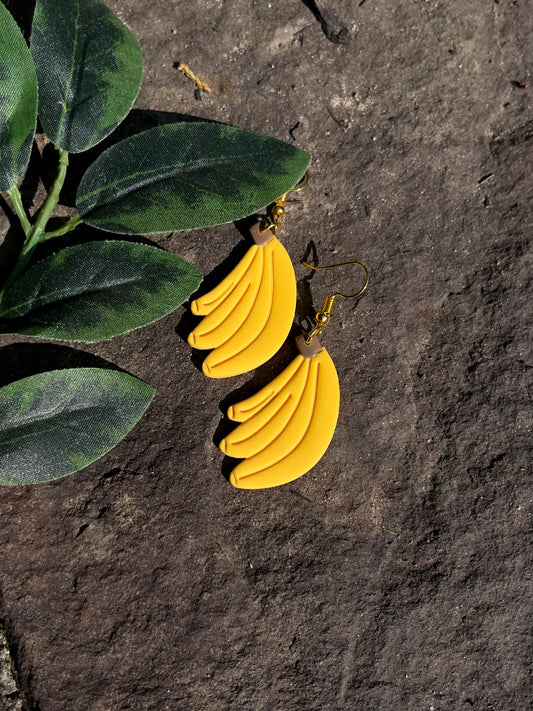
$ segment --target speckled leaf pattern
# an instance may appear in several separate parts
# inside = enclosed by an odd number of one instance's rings
[[[151,402],[155,391],[151,386],[126,373],[98,368],[75,368],[41,373],[14,382],[0,389],[0,485],[36,484],[60,478],[75,472],[100,458],[123,439],[139,420]]]
[[[196,269],[176,255],[151,246],[117,240],[87,243],[65,248],[31,267],[9,290],[2,305],[0,332],[16,333],[60,340],[98,342],[149,324],[178,308],[199,286],[202,276]]]
[[[142,78],[142,54],[136,38],[100,0],[37,0],[33,22],[30,47],[37,69],[39,89],[39,118],[45,132],[54,143],[69,152],[80,152],[88,149],[101,141],[121,122],[130,110],[137,96]]]
[[[6,192],[17,184],[24,172],[29,159],[36,124],[37,106],[37,78],[31,55],[24,39],[15,21],[4,5],[0,3],[0,192]]]
[[[202,122],[181,122],[157,127],[135,135],[105,150],[85,173],[78,190],[77,207],[85,222],[100,229],[125,234],[144,234],[197,228],[234,221],[258,211],[292,188],[302,177],[310,161],[309,154],[285,142],[229,126]]]

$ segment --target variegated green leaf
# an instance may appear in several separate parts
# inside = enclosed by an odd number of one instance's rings
[[[16,333],[56,339],[89,342],[102,341],[151,323],[178,308],[199,286],[202,276],[197,270],[178,256],[152,246],[121,241],[103,241],[83,244],[65,248],[32,266],[13,285],[5,296],[0,313],[0,332]]]
[[[60,478],[77,471],[100,458],[123,439],[143,415],[154,395],[154,388],[127,373],[98,368],[75,368],[41,373],[14,382],[0,389],[0,485],[36,484]]]
[[[229,126],[202,122],[182,122],[153,128],[124,140],[104,151],[85,173],[78,190],[77,207],[85,222],[100,229],[125,234],[144,234],[197,228],[234,221],[258,211],[292,188],[302,177],[310,161],[309,154],[285,142]]]
[[[36,125],[37,105],[37,82],[35,70],[29,49],[15,21],[4,5],[0,3],[0,192],[6,192],[16,185],[24,173],[29,158]]]
[[[33,22],[30,47],[36,65],[39,88],[39,117],[45,132],[54,143],[69,152],[80,152],[88,149],[102,140],[122,121],[131,108],[140,88],[142,76],[142,54],[136,38],[100,0],[37,0]]]

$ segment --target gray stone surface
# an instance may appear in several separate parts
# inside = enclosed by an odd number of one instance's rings
[[[257,373],[226,381],[207,381],[184,339],[194,320],[182,311],[138,332],[71,353],[69,346],[0,338],[4,380],[32,373],[57,361],[88,364],[94,355],[112,362],[157,386],[155,403],[130,437],[99,463],[53,485],[0,490],[0,615],[8,621],[20,682],[34,710],[312,711],[362,709],[372,711],[525,711],[531,708],[531,355],[530,351],[532,148],[531,76],[533,13],[528,0],[365,0],[337,0],[328,6],[345,29],[341,45],[329,41],[308,2],[113,0],[110,6],[140,38],[145,59],[145,78],[134,119],[149,126],[173,112],[219,120],[294,142],[313,153],[311,184],[289,207],[280,237],[294,260],[299,287],[297,323],[320,307],[328,290],[353,286],[352,271],[310,275],[299,263],[312,239],[322,262],[358,257],[371,269],[371,283],[360,303],[340,302],[322,339],[338,368],[342,401],[336,436],[322,461],[302,479],[279,489],[253,493],[233,491],[222,474],[229,468],[214,444],[226,430],[221,410],[266,383],[293,355],[291,343]],[[234,225],[155,239],[205,271],[209,286],[233,263],[241,238]],[[173,65],[182,60],[211,85],[212,93],[196,101],[193,86]]]
[[[18,685],[17,675],[3,625],[0,624],[0,711],[27,711],[27,706]]]

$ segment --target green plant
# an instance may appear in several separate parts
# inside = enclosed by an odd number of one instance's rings
[[[179,257],[153,246],[116,238],[60,247],[50,255],[39,258],[40,246],[72,231],[82,223],[118,235],[135,235],[193,229],[238,220],[270,204],[299,181],[309,162],[308,154],[284,142],[223,125],[200,122],[181,122],[159,126],[126,138],[104,150],[86,170],[76,192],[76,213],[55,230],[47,228],[68,174],[69,154],[87,151],[108,136],[127,116],[138,94],[142,76],[142,55],[136,38],[100,0],[36,0],[29,49],[12,15],[0,2],[0,192],[8,193],[21,228],[21,248],[0,292],[0,332],[87,343],[105,340],[151,323],[177,309],[199,286],[202,274]],[[0,485],[46,482],[75,472],[102,456],[126,436],[146,410],[154,395],[153,387],[121,371],[98,368],[70,368],[43,372],[11,383],[0,389]],[[29,219],[18,186],[27,169],[38,115],[43,131],[58,151],[57,176],[34,220]]]

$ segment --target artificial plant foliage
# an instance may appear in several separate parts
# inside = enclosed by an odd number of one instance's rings
[[[0,389],[0,486],[44,482],[63,477],[84,467],[101,457],[124,438],[145,412],[155,393],[151,386],[126,373],[100,368],[73,368],[42,373],[18,380]]]
[[[198,228],[238,220],[268,205],[292,187],[302,178],[309,163],[309,154],[285,142],[226,125],[201,122],[181,122],[156,127],[127,138],[104,151],[87,170],[78,188],[76,203],[84,222],[100,229],[126,234],[152,233]]]
[[[152,246],[116,240],[82,244],[65,248],[29,268],[8,292],[0,311],[0,331],[64,340],[91,342],[102,341],[151,323],[178,308],[200,284],[202,276],[195,268],[177,256]]]
[[[127,138],[105,150],[86,171],[77,190],[77,212],[58,227],[48,227],[66,180],[70,179],[69,154],[85,151],[102,141],[126,117],[138,93],[142,75],[142,57],[137,40],[101,0],[36,0],[29,49],[12,16],[0,1],[0,191],[8,194],[20,227],[20,253],[0,285],[0,332],[91,343],[107,339],[148,324],[172,312],[200,286],[201,274],[176,255],[150,245],[119,239],[96,240],[52,248],[44,258],[40,252],[41,246],[67,234],[84,223],[111,233],[134,235],[192,229],[236,220],[258,211],[291,189],[303,176],[311,156],[288,143],[228,126],[203,122],[180,122],[160,126]],[[153,387],[125,373],[99,368],[76,368],[38,373],[0,388],[0,485],[41,483],[70,474],[97,460],[129,433],[153,399]],[[28,164],[38,115],[44,132],[57,151],[57,175],[42,205],[29,217],[18,185]]]
[[[87,150],[101,141],[122,121],[130,110],[138,94],[141,83],[143,67],[141,50],[135,37],[100,0],[37,0],[33,21],[30,45],[36,68],[39,88],[39,117],[44,130],[54,144],[69,152],[75,153]]]
[[[37,81],[35,68],[29,50],[23,37],[14,20],[3,4],[0,3],[0,119],[0,192],[7,192],[16,185],[23,175],[30,155],[36,125],[37,105]]]

